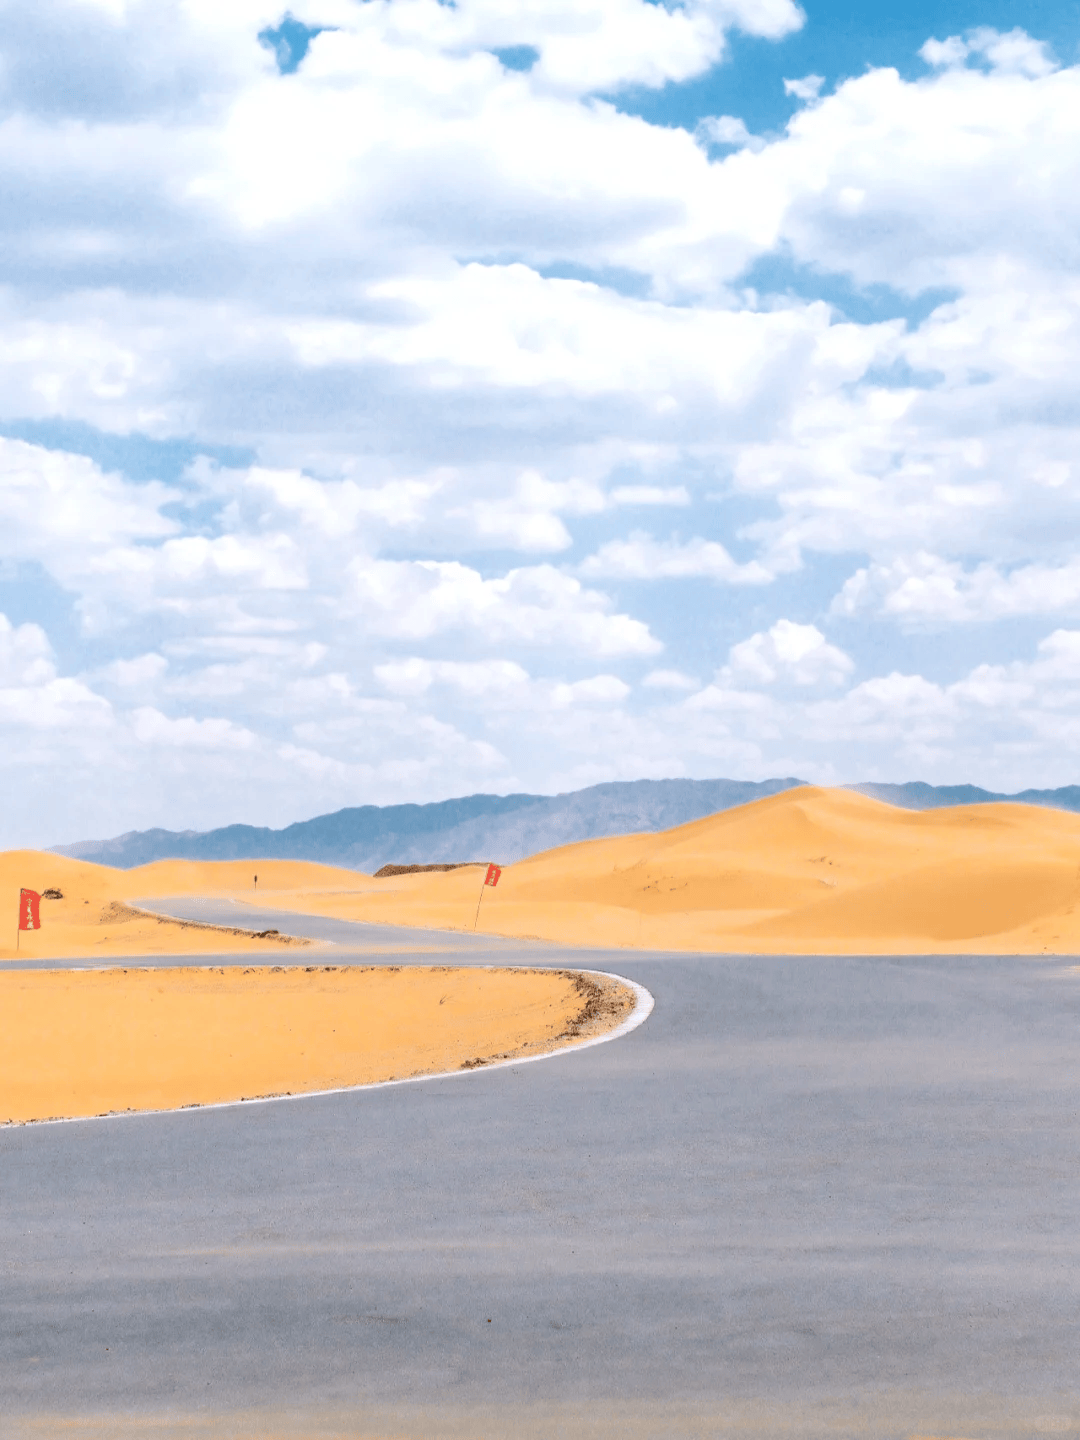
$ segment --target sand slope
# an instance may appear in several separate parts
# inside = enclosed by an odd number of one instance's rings
[[[898,809],[852,792],[803,787],[663,832],[578,843],[538,855],[507,868],[497,889],[485,889],[479,923],[480,932],[543,938],[567,944],[756,952],[1080,952],[1080,815],[1006,803],[917,812]],[[274,943],[134,918],[118,909],[127,900],[175,895],[226,895],[285,910],[399,924],[471,931],[484,870],[479,866],[378,880],[353,872],[300,862],[162,862],[122,872],[33,851],[0,854],[0,905],[10,898],[11,933],[0,932],[0,960],[13,958],[17,887],[62,887],[66,899],[42,904],[43,931],[22,938],[23,955],[112,955],[272,949]]]
[[[129,901],[167,896],[219,894],[255,898],[251,863],[160,862],[129,872],[24,850],[0,855],[0,914],[11,921],[0,962],[0,1123],[162,1109],[346,1087],[422,1074],[440,1073],[544,1052],[609,1032],[634,1010],[635,994],[619,981],[567,971],[332,965],[333,948],[154,918],[130,909]],[[307,863],[258,862],[259,888],[280,899],[301,891],[331,905],[375,884],[368,876]],[[225,951],[250,953],[261,965],[146,968],[116,964],[128,955],[199,955]],[[18,889],[60,889],[63,898],[41,900],[42,930],[23,933],[15,950]],[[90,969],[24,969],[10,962],[71,958],[92,961]]]
[[[188,1106],[347,1087],[415,1075],[476,1068],[493,1060],[537,1054],[610,1027],[634,1008],[629,988],[563,971],[332,966],[316,966],[13,971],[0,972],[0,1123]]]
[[[161,954],[194,954],[226,951],[275,953],[295,948],[285,940],[257,939],[191,925],[166,922],[130,913],[128,901],[175,895],[238,895],[252,899],[254,873],[268,889],[302,886],[332,890],[344,886],[356,888],[357,874],[314,864],[270,861],[213,863],[166,861],[124,871],[41,852],[24,850],[0,853],[0,961],[24,958],[100,957]],[[38,891],[60,889],[64,899],[41,901],[42,930],[22,933],[16,951],[17,894],[22,887]]]
[[[994,804],[924,812],[903,811],[854,793],[806,787],[664,832],[582,843],[546,852],[506,869],[498,889],[485,892],[478,928],[489,933],[540,937],[570,944],[754,952],[1074,952],[1080,950],[1080,816],[1024,805]],[[329,896],[302,887],[267,902],[349,918],[471,929],[483,870],[470,867],[450,872],[363,882],[352,895]]]

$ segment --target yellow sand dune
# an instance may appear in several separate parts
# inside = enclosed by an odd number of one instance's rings
[[[497,889],[485,891],[478,929],[507,936],[533,936],[575,945],[793,953],[1072,952],[1080,951],[1080,816],[1024,805],[996,804],[923,812],[903,811],[851,792],[804,787],[658,834],[640,834],[564,846],[507,868]],[[479,866],[354,884],[355,893],[332,895],[303,887],[265,899],[281,907],[358,919],[471,930],[482,874]]]
[[[255,1097],[316,1091],[459,1069],[556,1048],[581,1035],[600,1032],[633,1008],[630,991],[561,971],[318,966],[15,971],[0,972],[0,1123],[95,1115],[127,1110],[168,1109]],[[609,1022],[597,1014],[610,1001]]]
[[[259,939],[194,925],[171,923],[132,913],[129,901],[170,896],[232,895],[254,899],[253,875],[259,875],[259,888],[286,890],[300,886],[320,890],[356,886],[360,878],[355,872],[300,862],[206,862],[164,861],[125,871],[36,851],[0,852],[0,961],[18,958],[117,957],[141,955],[279,951],[292,948],[285,939]],[[64,898],[41,901],[42,930],[16,936],[18,893],[22,887],[39,892],[58,888]]]
[[[270,953],[288,968],[34,973],[0,969],[0,1109],[9,1118],[194,1103],[288,1090],[300,1091],[456,1067],[468,1060],[526,1051],[568,1034],[568,1015],[582,1000],[566,976],[527,978],[504,971],[342,970],[304,964],[317,953],[268,938],[168,923],[131,912],[129,901],[180,895],[223,895],[281,909],[414,926],[471,930],[484,871],[480,866],[382,879],[317,865],[290,862],[160,863],[125,872],[32,851],[0,854],[0,924],[9,919],[0,961],[13,961],[18,888],[61,889],[64,898],[42,901],[43,930],[22,936],[21,958],[80,956],[108,961],[137,954],[196,954],[226,950]],[[806,787],[664,832],[567,845],[506,868],[497,889],[484,889],[479,931],[583,945],[791,953],[1080,952],[1080,815],[1002,803],[918,813],[900,810],[849,792]],[[627,991],[600,1025],[610,1027],[632,1005]]]
[[[0,923],[10,921],[0,962],[0,1123],[186,1106],[288,1093],[301,1093],[459,1069],[554,1049],[611,1029],[634,1010],[634,993],[617,982],[570,972],[436,967],[336,967],[328,948],[157,919],[132,910],[128,901],[180,895],[232,895],[254,899],[253,874],[279,903],[299,890],[337,902],[374,881],[352,872],[298,862],[216,863],[163,862],[124,872],[29,850],[0,855]],[[116,965],[128,956],[198,955],[227,951],[249,953],[260,965],[152,969]],[[18,890],[60,890],[61,898],[41,900],[42,930],[23,933],[15,950]],[[31,970],[12,965],[13,960],[88,958],[96,968]]]
[[[804,787],[661,833],[632,835],[563,846],[506,868],[497,889],[484,889],[478,927],[481,932],[548,939],[565,944],[762,952],[932,952],[936,951],[1073,952],[1080,950],[1080,816],[1036,807],[996,804],[922,812],[904,811],[847,791]],[[484,870],[479,866],[382,879],[320,865],[285,861],[161,862],[125,872],[32,851],[0,854],[0,904],[10,896],[11,934],[0,931],[0,960],[14,958],[16,896],[19,885],[62,888],[65,899],[43,902],[43,931],[22,937],[23,955],[123,955],[268,949],[276,942],[135,918],[122,907],[132,899],[186,895],[223,895],[283,910],[422,927],[472,930]]]

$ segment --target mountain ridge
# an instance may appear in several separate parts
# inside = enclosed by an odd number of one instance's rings
[[[560,845],[621,834],[663,830],[807,783],[787,776],[756,782],[723,779],[610,782],[550,797],[519,792],[504,796],[479,794],[427,804],[349,807],[277,829],[236,824],[207,831],[154,829],[129,832],[107,840],[52,847],[53,853],[124,869],[162,859],[223,860],[289,859],[314,861],[370,873],[384,865],[497,860],[507,864]],[[865,782],[842,787],[903,808],[919,810],[955,805],[1010,801],[1080,812],[1080,785],[1005,794],[970,785],[935,786],[919,781],[900,784]]]
[[[661,830],[805,783],[788,777],[758,782],[722,780],[674,780],[610,782],[552,797],[517,793],[506,796],[480,794],[423,805],[350,807],[276,830],[235,824],[206,832],[132,831],[112,839],[52,847],[53,853],[127,869],[159,859],[290,859],[315,861],[370,873],[384,865],[498,859],[506,864],[561,844],[631,832]]]

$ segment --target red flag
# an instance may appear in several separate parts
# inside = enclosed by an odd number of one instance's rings
[[[486,886],[496,887],[502,872],[501,867],[491,863],[488,867],[484,883]]]
[[[18,927],[20,931],[40,929],[40,915],[39,911],[41,896],[36,892],[23,888],[20,892],[19,919]]]

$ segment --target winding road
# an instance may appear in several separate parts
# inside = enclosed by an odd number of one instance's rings
[[[332,939],[335,963],[567,964],[613,971],[645,985],[657,1002],[646,1024],[616,1041],[533,1064],[301,1100],[0,1130],[0,1436],[130,1436],[581,1437],[1012,1437],[1080,1433],[1080,972],[1060,957],[774,957],[585,951],[298,917],[218,902],[174,901],[168,913]],[[197,961],[251,964],[249,955]]]

